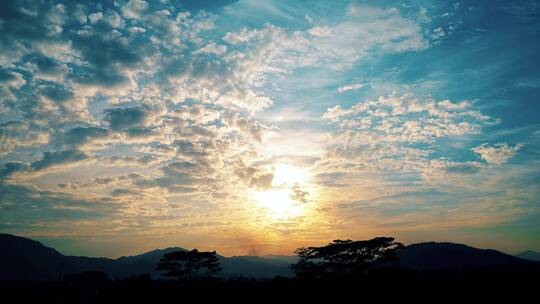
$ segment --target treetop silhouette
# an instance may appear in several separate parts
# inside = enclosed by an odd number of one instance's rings
[[[180,280],[195,280],[199,278],[211,278],[222,270],[221,268],[219,259],[215,251],[209,252],[201,252],[196,249],[189,251],[177,251],[168,253],[163,256],[157,266],[157,270],[165,271],[164,275],[170,277]]]
[[[377,237],[372,239],[359,241],[345,240],[335,240],[326,246],[318,247],[305,247],[299,248],[294,252],[299,256],[299,261],[291,267],[297,277],[302,278],[319,278],[332,276],[357,275],[364,275],[370,271],[384,267],[390,267],[397,266],[399,259],[397,251],[404,248],[403,244],[394,241],[393,237]]]

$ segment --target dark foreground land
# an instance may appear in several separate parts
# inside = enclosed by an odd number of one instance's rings
[[[332,303],[361,303],[375,300],[385,302],[390,301],[413,300],[435,302],[478,300],[482,302],[496,300],[503,300],[509,303],[533,302],[537,299],[540,285],[540,268],[535,265],[527,267],[503,267],[454,271],[433,271],[423,272],[399,270],[383,270],[360,277],[349,277],[314,279],[275,278],[270,280],[241,278],[214,280],[178,281],[153,280],[148,276],[142,276],[113,280],[108,279],[105,274],[97,272],[88,272],[69,278],[62,282],[31,282],[3,283],[1,289],[2,299],[9,300],[3,303],[177,303],[218,301],[222,302],[237,301],[255,303],[268,301],[277,302],[323,300]]]
[[[480,249],[461,244],[428,242],[405,246],[389,237],[380,237],[364,241],[336,240],[326,246],[299,248],[295,257],[282,257],[278,260],[258,257],[223,257],[214,252],[202,252],[177,248],[151,251],[140,255],[115,259],[66,256],[38,242],[24,238],[0,234],[0,303],[182,303],[205,302],[227,303],[244,302],[254,303],[265,302],[307,302],[348,303],[406,301],[438,303],[443,302],[481,302],[503,301],[509,303],[537,303],[540,287],[540,262],[520,258],[489,249]]]

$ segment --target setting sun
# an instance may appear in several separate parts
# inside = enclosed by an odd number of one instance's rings
[[[306,198],[298,198],[298,191],[303,187],[307,186],[309,179],[309,174],[306,169],[296,166],[288,164],[278,164],[274,166],[273,177],[270,189],[255,192],[253,197],[258,206],[262,207],[267,210],[269,217],[273,219],[285,219],[298,216],[302,214],[304,210],[301,200]],[[308,193],[304,191],[305,195]]]
[[[291,191],[288,189],[280,189],[276,190],[272,190],[255,193],[255,199],[258,204],[263,208],[267,209],[269,216],[274,219],[284,219],[300,215],[302,211],[302,206],[297,202],[291,198]]]

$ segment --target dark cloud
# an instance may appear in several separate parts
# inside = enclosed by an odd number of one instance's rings
[[[69,100],[74,97],[74,92],[68,88],[60,84],[52,82],[49,82],[40,86],[40,93],[53,101],[61,103]]]
[[[249,186],[263,189],[267,189],[270,188],[274,177],[273,173],[267,173],[265,174],[261,174],[251,177],[249,181]]]
[[[152,128],[140,127],[133,127],[135,128],[130,128],[125,131],[126,135],[130,138],[148,138],[152,137],[156,135],[156,133]]]
[[[178,140],[173,143],[173,145],[177,146],[178,150],[178,153],[187,156],[198,158],[204,157],[208,156],[207,147],[207,145],[203,142],[193,142],[188,140],[182,139],[184,140]]]
[[[100,158],[99,160],[107,164],[118,166],[141,165],[147,165],[157,161],[156,158],[147,155],[139,157],[131,156],[127,156],[116,155],[112,156],[109,156]]]
[[[21,162],[6,162],[0,169],[0,181],[9,178],[12,174],[22,172],[28,173],[37,172],[51,168],[75,163],[86,160],[92,157],[80,151],[74,150],[65,150],[67,151],[48,152],[44,152],[41,159],[30,164]]]
[[[187,174],[194,176],[201,176],[199,177],[207,176],[213,172],[213,170],[210,163],[203,159],[193,161],[180,161],[171,163],[165,166],[160,169],[166,177],[167,176],[174,177],[179,176],[183,176]]]
[[[105,138],[109,135],[109,131],[106,129],[95,127],[77,127],[70,130],[64,134],[64,143],[74,146],[79,146],[84,144],[92,140]]]
[[[238,167],[234,170],[234,174],[244,181],[248,186],[257,188],[262,189],[267,189],[271,187],[274,176],[273,172],[268,172],[254,166],[246,166],[243,162],[239,161],[236,165]]]
[[[77,34],[72,36],[73,45],[82,55],[87,64],[68,76],[77,83],[88,85],[96,85],[104,87],[112,87],[126,82],[128,79],[125,75],[123,68],[128,68],[133,67],[142,60],[141,56],[143,51],[140,44],[131,44],[119,37],[112,38],[108,38],[106,29],[96,28],[90,29],[86,35]]]
[[[481,168],[478,164],[462,163],[458,163],[447,166],[444,170],[449,173],[460,174],[473,174],[478,173],[481,169]]]
[[[105,110],[105,121],[108,122],[111,129],[117,131],[123,130],[134,127],[139,126],[144,126],[152,117],[156,113],[156,109],[150,106],[146,105],[140,105],[142,106],[131,107],[113,108]]]
[[[16,216],[17,220],[16,223],[23,225],[26,229],[32,229],[35,225],[39,225],[45,221],[65,220],[96,219],[103,219],[118,213],[120,206],[109,201],[97,200],[94,201],[75,198],[67,193],[40,190],[35,187],[30,187],[18,185],[4,184],[0,183],[0,193],[2,193],[0,201],[0,222],[11,223]]]
[[[169,192],[176,193],[191,193],[197,191],[197,188],[195,187],[184,186],[176,185],[172,185],[166,188]]]
[[[68,71],[66,65],[59,62],[53,58],[47,56],[38,52],[26,59],[30,64],[35,66],[35,72],[39,76],[55,76],[60,75]]]
[[[160,187],[169,189],[170,188],[174,188],[179,186],[190,185],[196,184],[197,180],[197,179],[190,174],[181,172],[177,172],[173,175],[170,175],[157,178],[154,181],[155,185]]]
[[[28,169],[30,165],[20,162],[8,162],[3,165],[0,169],[0,182],[5,179],[10,177],[13,173],[24,171]]]
[[[203,159],[200,159],[195,161],[180,161],[171,163],[160,168],[163,175],[151,181],[139,181],[145,184],[158,186],[166,189],[171,192],[182,193],[196,191],[196,185],[208,185],[216,181],[211,176],[215,173],[214,170],[209,162]]]
[[[50,167],[65,164],[77,162],[85,160],[91,157],[90,156],[81,151],[75,150],[65,150],[67,151],[44,152],[41,160],[34,162],[30,166],[32,170],[37,171],[46,169]]]
[[[15,59],[19,58],[25,51],[24,42],[31,43],[48,39],[54,39],[57,28],[55,26],[54,20],[51,20],[53,9],[60,10],[62,5],[56,7],[49,1],[6,0],[2,2],[2,8],[0,11],[0,24],[3,24],[0,28],[0,52],[7,57],[11,56]],[[3,59],[6,60],[10,61],[9,57]],[[4,64],[9,64],[6,62],[0,62]]]
[[[132,189],[124,188],[116,188],[118,189],[114,189],[111,193],[111,196],[116,197],[131,196],[140,195],[140,193],[139,192]]]
[[[299,184],[294,184],[291,190],[292,190],[291,199],[295,200],[295,201],[303,203],[307,203],[309,200],[308,201],[309,192],[303,190]]]
[[[136,187],[142,189],[159,187],[165,189],[169,192],[174,193],[188,193],[196,191],[202,186],[204,187],[216,182],[211,176],[214,172],[209,163],[202,161],[178,161],[165,165],[157,170],[162,174],[157,177],[149,177],[134,173],[128,175],[123,178],[128,180]]]
[[[0,69],[0,83],[8,83],[12,81],[17,80],[17,75],[12,72],[5,70]]]

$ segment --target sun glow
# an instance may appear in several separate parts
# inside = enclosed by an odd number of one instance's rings
[[[278,189],[276,190],[270,190],[262,192],[257,192],[255,195],[255,199],[260,206],[267,209],[268,213],[272,218],[277,219],[281,219],[288,218],[300,215],[302,212],[302,207],[299,203],[292,199],[289,189]]]
[[[279,164],[275,166],[274,177],[272,184],[274,186],[292,186],[295,184],[303,184],[307,183],[309,175],[306,169],[287,164]]]
[[[274,177],[272,181],[272,188],[264,191],[257,191],[254,195],[254,199],[258,205],[266,209],[270,217],[274,219],[285,219],[295,217],[303,214],[304,210],[303,202],[298,200],[298,197],[295,196],[295,189],[306,185],[309,179],[309,175],[308,171],[302,168],[287,164],[279,164],[274,167]]]

